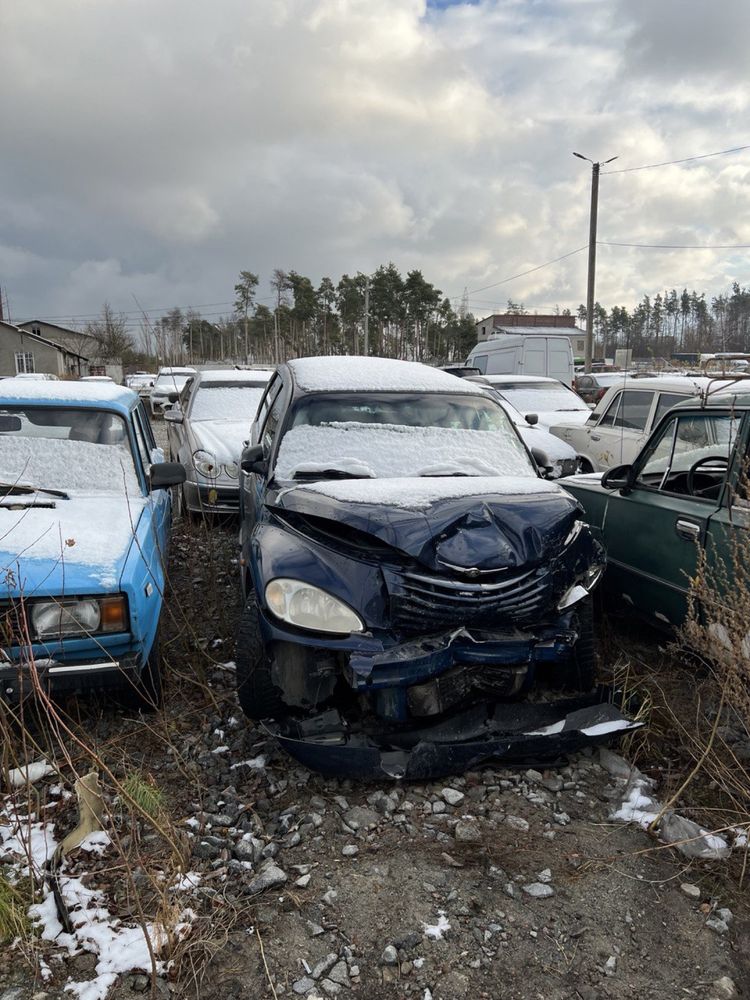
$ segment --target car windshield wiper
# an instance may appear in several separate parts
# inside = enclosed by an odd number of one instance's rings
[[[64,491],[25,484],[0,482],[0,491],[4,491],[3,496],[23,494],[24,495],[36,493],[42,493],[64,499],[69,499],[69,494]]]
[[[313,471],[296,471],[293,476],[294,481],[308,481],[312,482],[327,479],[370,479],[374,478],[373,476],[341,469],[332,468]]]

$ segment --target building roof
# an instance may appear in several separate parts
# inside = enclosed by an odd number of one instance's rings
[[[0,320],[1,325],[15,332],[44,344],[52,347],[64,354],[77,358],[84,361],[88,361],[89,359],[67,348],[62,345],[43,337],[23,327]]]
[[[27,327],[31,327],[36,324],[47,326],[65,333],[79,337],[83,337],[92,341],[96,339],[92,335],[79,330],[64,327],[46,320],[32,319],[27,321],[17,324],[18,328],[25,330]]]
[[[0,379],[0,404],[30,402],[38,405],[66,403],[72,405],[94,406],[115,404],[116,408],[131,409],[134,400],[138,400],[138,395],[131,390],[115,383],[95,382],[75,380],[32,380],[12,378]]]
[[[441,370],[420,363],[374,357],[346,356],[331,356],[294,359],[287,363],[298,386],[307,391],[380,392],[426,392],[483,394],[482,389]]]

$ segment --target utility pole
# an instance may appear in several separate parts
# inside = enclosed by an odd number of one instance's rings
[[[595,291],[596,249],[598,210],[598,196],[600,169],[600,162],[595,162],[575,151],[573,155],[592,164],[592,173],[588,257],[585,356],[584,370],[587,374],[591,371],[594,349],[594,313]],[[605,165],[618,158],[616,156],[604,161]]]
[[[366,278],[365,285],[364,312],[364,355],[369,357],[369,297],[370,291],[369,282],[369,278]]]

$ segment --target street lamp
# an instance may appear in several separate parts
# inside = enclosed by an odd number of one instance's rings
[[[584,372],[591,372],[593,353],[593,320],[595,281],[597,223],[598,209],[598,195],[600,164],[577,152],[573,152],[574,156],[592,164],[592,174],[589,241],[587,291],[585,357]],[[618,157],[616,156],[604,161],[604,165],[610,163]]]

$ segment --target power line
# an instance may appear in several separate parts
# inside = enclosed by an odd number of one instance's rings
[[[614,174],[638,171],[647,169],[651,169],[668,165],[681,164],[701,160],[708,158],[744,151],[750,149],[750,144],[714,152],[677,159],[670,161],[666,161],[627,168],[619,168],[607,171],[602,171],[603,174]]]
[[[681,250],[692,249],[705,250],[728,249],[750,249],[750,244],[728,244],[672,245],[618,242],[610,241],[597,241],[599,245],[615,247],[641,248],[652,249]]]
[[[588,249],[588,244],[583,246],[529,269],[507,277],[488,285],[469,290],[469,295],[490,289],[527,275],[570,257],[583,251]]]

